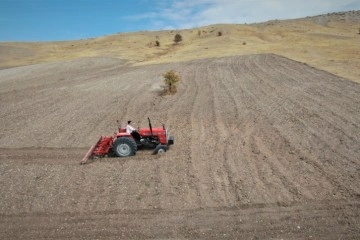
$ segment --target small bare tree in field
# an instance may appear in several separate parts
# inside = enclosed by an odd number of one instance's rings
[[[165,95],[174,94],[177,92],[177,87],[176,83],[180,81],[180,76],[173,70],[169,70],[171,71],[166,72],[163,74],[165,85],[163,94]]]

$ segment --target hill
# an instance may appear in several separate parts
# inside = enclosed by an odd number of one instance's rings
[[[359,68],[360,64],[359,51],[360,36],[359,32],[360,18],[360,11],[352,11],[350,12],[337,13],[292,20],[276,20],[257,24],[215,25],[194,29],[174,31],[164,31],[124,33],[91,39],[86,39],[77,41],[24,43],[4,42],[0,43],[0,69],[44,62],[50,62],[73,59],[84,57],[111,57],[125,60],[131,64],[142,65],[183,61],[213,57],[268,53],[272,53],[284,56],[310,65],[348,79],[359,82],[360,76]],[[180,33],[183,37],[182,43],[175,46],[173,40],[176,33]],[[155,47],[155,41],[159,41],[160,47]]]
[[[360,170],[360,84],[333,74],[337,71],[354,76],[360,72],[354,65],[359,59],[347,58],[348,64],[340,58],[354,56],[356,33],[350,37],[350,29],[354,30],[359,12],[350,12],[295,20],[277,21],[248,25],[216,25],[202,28],[199,37],[197,29],[180,31],[185,40],[176,46],[171,42],[175,32],[151,32],[123,34],[79,41],[51,43],[1,43],[1,50],[7,57],[1,58],[0,83],[0,239],[240,239],[358,239],[360,235]],[[144,150],[129,158],[98,158],[85,165],[78,164],[90,146],[96,142],[100,135],[111,135],[117,128],[116,119],[123,124],[131,118],[135,127],[147,127],[147,117],[151,118],[154,127],[164,123],[175,138],[175,144],[163,155],[152,155],[150,151]],[[177,94],[170,96],[161,96],[162,74],[172,68],[181,75]],[[315,68],[316,64],[331,63],[329,56],[336,56],[330,72]],[[154,38],[161,42],[160,48],[153,46]],[[309,60],[305,63],[299,62],[303,56]],[[284,35],[283,29],[293,29]]]

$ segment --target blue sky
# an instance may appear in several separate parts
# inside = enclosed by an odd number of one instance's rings
[[[297,18],[322,14],[326,13],[353,10],[360,10],[360,0],[135,0],[131,1],[111,0],[0,0],[0,41],[48,41],[81,39],[113,34],[121,32],[130,32],[146,30],[161,30],[193,28],[218,23],[246,23],[261,22],[274,19],[284,19]]]

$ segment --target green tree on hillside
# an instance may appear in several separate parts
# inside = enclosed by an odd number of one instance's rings
[[[182,35],[178,33],[177,33],[174,38],[174,42],[177,44],[182,41]]]

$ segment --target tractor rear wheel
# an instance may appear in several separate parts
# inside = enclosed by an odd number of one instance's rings
[[[117,138],[113,144],[113,145],[112,149],[115,154],[120,157],[125,157],[135,155],[137,150],[137,145],[135,141],[131,138],[127,137],[121,137]]]

